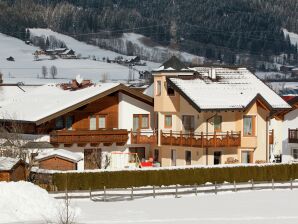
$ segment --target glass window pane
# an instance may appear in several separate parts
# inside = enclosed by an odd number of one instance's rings
[[[245,116],[243,120],[244,124],[244,128],[243,132],[244,130],[244,135],[250,135],[254,134],[252,132],[252,117],[250,116],[246,116],[246,118]]]
[[[161,95],[161,81],[157,81],[156,88],[156,95],[159,95],[157,96]]]
[[[135,132],[138,128],[139,130],[139,116],[138,115],[134,115],[133,118],[133,129]]]
[[[243,151],[241,155],[241,162],[244,163],[250,163],[250,152],[248,151]]]
[[[96,130],[96,117],[97,116],[94,115],[90,116],[90,125],[89,129],[92,130]]]
[[[64,124],[63,117],[58,117],[55,122],[56,129],[63,129],[64,128]]]
[[[172,127],[172,115],[166,115],[165,118],[165,127]]]
[[[214,130],[217,131],[221,131],[221,129],[222,117],[220,116],[215,116],[214,119]]]
[[[73,118],[73,116],[67,116],[66,119],[66,129],[71,130],[72,130]]]
[[[182,117],[182,121],[184,129],[187,130],[194,130],[194,116],[187,115],[183,115]]]
[[[106,117],[104,116],[100,116],[99,119],[99,128],[106,128]]]
[[[149,115],[142,115],[142,128],[148,128],[149,126]]]

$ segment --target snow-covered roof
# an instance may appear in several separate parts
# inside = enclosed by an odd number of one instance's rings
[[[268,106],[272,109],[280,109],[291,108],[285,101],[253,74],[244,68],[235,69],[221,68],[213,68],[213,74],[217,77],[212,79],[211,76],[212,72],[210,67],[198,67],[194,69],[199,73],[191,78],[175,77],[169,77],[170,83],[184,95],[196,108],[201,110],[220,109],[242,109],[247,107],[254,99],[259,98],[265,101]]]
[[[55,84],[48,84],[37,88],[29,92],[11,98],[0,103],[0,119],[11,119],[15,120],[32,122],[36,122],[42,119],[71,107],[105,92],[111,89],[120,85],[122,85],[118,83],[101,83],[90,87],[74,91],[68,90],[64,90]]]
[[[8,171],[12,169],[20,160],[21,159],[6,157],[0,157],[0,171]]]
[[[37,160],[42,160],[53,157],[61,157],[67,160],[71,160],[72,161],[77,162],[83,159],[82,155],[81,154],[72,152],[67,150],[62,149],[58,149],[56,150],[44,152],[39,153],[39,155],[34,158]]]
[[[153,83],[143,91],[143,94],[147,95],[151,97],[154,97],[154,84]]]

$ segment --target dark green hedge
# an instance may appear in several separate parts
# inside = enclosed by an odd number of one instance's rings
[[[53,174],[53,183],[57,188],[59,190],[65,190],[67,185],[67,190],[78,190],[99,189],[103,189],[104,185],[107,188],[121,188],[136,187],[152,185],[158,186],[165,185],[173,185],[178,184],[182,185],[203,184],[207,182],[217,183],[228,182],[246,182],[252,179],[255,181],[270,181],[273,179],[276,181],[286,181],[292,179],[298,179],[298,164],[281,164],[277,165],[267,165],[263,166],[259,165],[253,166],[225,167],[221,168],[217,167],[207,168],[168,169],[152,170],[117,171],[97,172],[90,172],[80,173],[76,172],[72,173],[57,173]]]

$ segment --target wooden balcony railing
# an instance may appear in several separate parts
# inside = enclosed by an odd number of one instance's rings
[[[269,131],[269,144],[274,144],[274,130],[273,129]]]
[[[288,142],[291,143],[298,143],[298,129],[288,129]]]
[[[241,132],[237,132],[215,133],[217,132],[207,134],[202,132],[200,133],[191,132],[187,133],[180,132],[166,131],[168,132],[162,131],[161,132],[161,145],[173,145],[180,146],[197,147],[201,148],[206,147],[236,147],[241,145]]]
[[[134,144],[157,144],[158,136],[158,132],[157,130],[147,131],[143,131],[137,130],[139,131],[132,131],[131,129],[131,143]]]
[[[89,143],[92,145],[97,145],[101,143],[105,145],[110,145],[114,143],[118,145],[125,145],[128,139],[128,131],[125,129],[119,129],[117,130],[68,130],[54,131],[50,133],[50,143],[56,145],[58,144],[71,145],[75,143],[79,145],[85,145]]]

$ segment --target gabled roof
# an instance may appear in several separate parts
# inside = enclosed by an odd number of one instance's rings
[[[238,109],[243,110],[249,107],[254,102],[258,100],[262,102],[269,110],[286,109],[291,108],[285,101],[266,85],[254,75],[246,69],[240,69],[215,68],[216,79],[209,78],[209,72],[210,68],[196,68],[198,74],[191,77],[187,76],[185,77],[181,76],[171,77],[167,79],[170,84],[177,91],[195,108],[199,111],[202,110],[233,110]]]
[[[34,123],[38,125],[74,110],[85,105],[115,92],[120,91],[135,98],[143,101],[153,106],[153,98],[146,95],[138,91],[137,91],[118,83],[100,83],[87,88],[81,89],[74,91],[68,90],[64,90],[55,84],[48,84],[37,88],[27,93],[25,93],[20,96],[14,97],[0,103],[0,120],[11,120]]]
[[[171,58],[162,64],[159,68],[155,69],[152,71],[153,73],[160,72],[170,72],[170,73],[182,71],[181,72],[191,71],[191,69],[189,68],[175,56],[172,56]]]
[[[52,151],[43,153],[39,153],[39,155],[35,157],[36,162],[37,161],[40,161],[55,157],[57,157],[70,161],[74,162],[78,162],[83,159],[82,155],[77,153],[72,152],[67,150],[61,149],[57,149]]]
[[[9,171],[13,169],[21,160],[17,158],[4,157],[0,157],[0,171]]]

